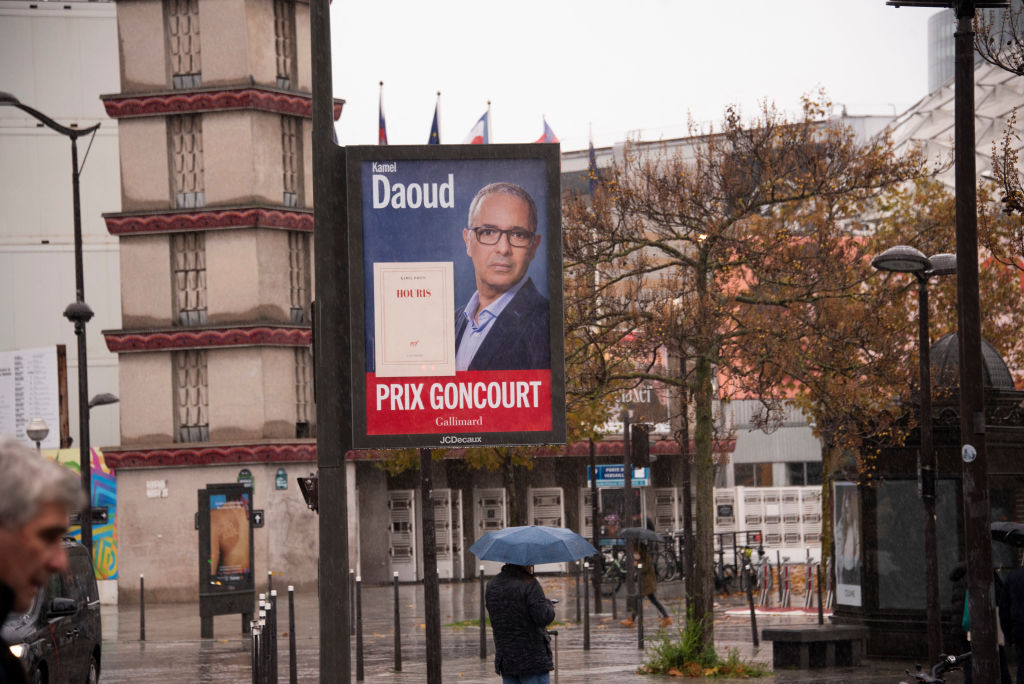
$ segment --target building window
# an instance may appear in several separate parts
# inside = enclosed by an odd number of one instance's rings
[[[172,86],[175,90],[201,87],[201,53],[198,0],[165,0],[165,21],[171,66]]]
[[[787,485],[805,486],[806,485],[818,485],[822,484],[822,466],[821,462],[787,462],[786,469]]]
[[[311,349],[307,347],[298,347],[294,349],[295,363],[296,411],[296,438],[308,438],[315,437],[315,409],[313,391],[311,353]]]
[[[768,487],[773,485],[772,468],[773,464],[769,462],[767,463],[740,463],[734,464],[734,476],[735,486],[749,486]]]
[[[203,325],[207,323],[205,246],[205,234],[200,232],[172,234],[172,273],[174,292],[174,301],[178,323],[184,326]]]
[[[301,121],[298,117],[286,116],[281,116],[282,144],[283,192],[283,204],[287,207],[296,207],[298,203],[299,186],[301,179],[300,172],[302,168],[301,141]]]
[[[205,189],[201,115],[196,114],[169,117],[169,126],[170,146],[172,154],[172,177],[174,201],[176,208],[192,208],[205,206]]]
[[[209,441],[207,360],[207,352],[203,350],[174,352],[177,437],[176,442],[200,442]]]
[[[289,232],[289,262],[291,323],[309,323],[310,293],[310,234],[301,232]]]
[[[294,61],[295,37],[294,2],[290,0],[273,0],[274,17],[275,49],[277,72],[277,87],[287,89],[291,88],[291,83]]]

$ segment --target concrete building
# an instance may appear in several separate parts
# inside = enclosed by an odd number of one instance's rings
[[[256,570],[288,568],[290,584],[311,585],[316,578],[316,523],[298,495],[295,480],[315,457],[315,413],[312,405],[310,304],[312,211],[309,4],[291,0],[124,0],[116,4],[120,86],[103,96],[103,106],[120,130],[121,197],[104,216],[108,233],[120,241],[121,323],[104,330],[106,349],[118,355],[121,424],[119,445],[105,451],[119,478],[122,599],[133,599],[137,575],[144,572],[156,598],[194,598],[196,591],[197,537],[192,527],[198,489],[209,483],[235,482],[243,466],[254,485],[254,507],[268,510],[267,526],[255,539]]]
[[[105,114],[99,95],[117,88],[118,62],[115,6],[110,2],[73,1],[58,3],[0,0],[0,61],[4,66],[0,89],[65,126],[85,128],[101,123],[94,137],[78,140],[85,299],[96,315],[86,327],[90,394],[118,393],[117,357],[106,349],[101,330],[121,327],[118,240],[107,233],[101,214],[119,207],[118,126]],[[66,306],[75,300],[75,284],[71,166],[71,147],[69,139],[45,127],[27,113],[13,107],[0,107],[0,307],[7,325],[0,326],[0,351],[60,345],[66,346],[69,435],[78,442],[77,343],[73,325],[61,316]],[[119,415],[111,406],[94,409],[90,421],[92,446],[119,443]]]

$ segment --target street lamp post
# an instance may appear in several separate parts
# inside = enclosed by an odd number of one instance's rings
[[[89,413],[85,326],[93,315],[91,308],[85,303],[84,288],[81,212],[79,183],[80,171],[78,160],[77,141],[79,137],[93,133],[99,128],[100,124],[81,129],[63,126],[44,114],[22,103],[10,93],[0,92],[0,106],[13,106],[27,113],[52,130],[70,139],[71,143],[76,295],[76,300],[65,309],[64,316],[74,324],[78,349],[78,389],[80,432],[79,441],[81,479],[87,502],[81,516],[82,543],[92,552],[91,507],[91,452],[89,434]]]
[[[980,318],[977,217],[974,76],[974,40],[973,19],[978,8],[1008,8],[1008,0],[888,0],[887,5],[952,8],[957,18],[954,49],[955,195],[956,249],[959,262],[957,287],[960,394],[959,404],[963,469],[964,529],[968,574],[968,587],[972,640],[972,668],[974,681],[993,682],[998,679],[996,622],[991,607],[991,596],[994,590],[985,429]]]
[[[928,281],[931,276],[956,274],[956,256],[951,254],[938,254],[929,258],[915,248],[904,246],[895,246],[872,259],[872,265],[879,270],[913,274],[918,282],[920,381],[920,405],[919,409],[921,494],[924,508],[925,569],[927,641],[929,662],[937,662],[942,651],[941,618],[939,599],[936,518],[936,483],[937,465],[932,438]]]

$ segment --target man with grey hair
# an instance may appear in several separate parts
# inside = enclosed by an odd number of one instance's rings
[[[0,625],[11,611],[23,612],[29,609],[36,594],[48,581],[51,573],[65,570],[67,558],[62,542],[69,525],[69,513],[82,508],[84,496],[79,479],[74,472],[40,455],[34,450],[9,438],[0,437]],[[21,665],[12,655],[7,644],[0,638],[0,683],[25,682]]]
[[[526,274],[540,244],[537,209],[534,200],[524,188],[516,184],[500,182],[489,184],[478,191],[469,208],[468,226],[462,231],[467,253],[473,264],[477,289],[468,302],[455,313],[456,369],[460,371],[545,369],[550,367],[549,303]]]

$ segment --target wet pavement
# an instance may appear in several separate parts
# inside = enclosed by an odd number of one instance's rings
[[[104,607],[104,645],[101,681],[105,684],[150,682],[219,684],[251,681],[250,640],[241,633],[241,618],[237,615],[215,617],[214,639],[201,639],[198,603],[146,604],[146,641],[139,641],[139,606]],[[674,678],[637,674],[646,652],[638,648],[636,630],[623,627],[611,615],[610,599],[603,600],[605,613],[591,617],[591,650],[583,651],[583,625],[576,623],[575,580],[562,577],[544,577],[540,580],[549,598],[559,598],[556,614],[558,637],[558,683],[679,681]],[[421,683],[426,681],[423,589],[421,585],[400,586],[402,672],[394,672],[393,590],[392,586],[362,588],[365,682]],[[479,582],[440,584],[443,682],[500,682],[493,670],[493,644],[488,633],[488,658],[479,658],[479,626],[462,624],[479,618]],[[736,596],[722,600],[716,607],[715,642],[721,656],[734,647],[745,658],[771,666],[771,642],[762,642],[759,649],[752,646],[749,613],[741,612],[746,599]],[[839,682],[897,682],[907,678],[902,671],[913,663],[867,660],[858,668],[778,672],[759,681],[780,683]],[[315,594],[302,594],[295,597],[297,682],[319,682],[318,604]],[[279,681],[288,682],[287,592],[279,594]],[[758,628],[774,624],[815,624],[816,616],[795,612],[757,616]],[[681,582],[660,584],[659,595],[675,619],[683,611]],[[657,612],[645,600],[646,648],[659,636]],[[961,681],[958,673],[948,680],[951,684]],[[622,616],[623,604],[618,600],[619,620]],[[357,661],[353,648],[353,672]]]

